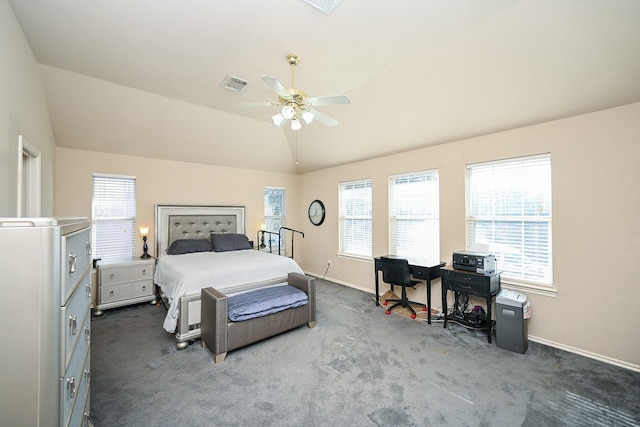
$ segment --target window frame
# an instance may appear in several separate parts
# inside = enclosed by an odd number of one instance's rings
[[[398,256],[434,260],[440,260],[440,240],[439,169],[426,170],[392,175],[389,176],[389,253]],[[429,228],[435,229],[435,236],[429,233]],[[428,184],[435,182],[435,191]],[[401,229],[405,230],[404,234],[396,231]]]
[[[555,293],[553,278],[552,213],[552,178],[551,155],[546,153],[466,165],[465,225],[466,229],[467,249],[473,248],[477,244],[488,245],[489,251],[496,256],[498,270],[502,272],[501,278],[503,283],[528,290],[537,290],[541,293]],[[491,186],[491,190],[481,193],[474,191],[477,181],[487,177],[486,187]],[[484,231],[490,235],[490,239],[477,239],[478,233]],[[490,214],[478,214],[478,209],[488,209],[492,210]],[[526,263],[535,267],[540,273],[531,273]],[[508,203],[498,204],[498,195],[503,199],[507,196]],[[546,176],[540,176],[539,172],[546,172]],[[514,209],[520,209],[520,213],[515,214]],[[480,208],[473,204],[485,206]],[[516,183],[524,184],[517,187]],[[533,173],[537,173],[534,180]],[[518,225],[521,231],[517,231]]]
[[[352,180],[339,183],[339,255],[356,258],[362,258],[371,259],[373,248],[372,240],[373,230],[373,216],[372,212],[373,186],[371,178],[366,179]],[[355,206],[352,204],[348,209],[346,203],[350,201],[359,201],[354,197],[346,198],[346,191],[364,190],[364,198],[359,200],[363,206]],[[363,234],[358,238],[345,239],[350,234],[355,235],[355,233],[349,233],[347,229],[348,224],[354,224],[355,221],[363,222],[360,230]],[[358,251],[354,250],[357,246],[361,246],[363,250]],[[353,212],[359,208],[361,212]],[[363,186],[359,189],[354,187],[358,186]]]
[[[286,187],[268,186],[264,186],[264,192],[263,221],[266,226],[265,230],[275,234],[264,233],[265,240],[268,241],[267,246],[267,250],[269,247],[273,250],[277,250],[279,246],[281,251],[286,251],[286,241],[279,235],[280,227],[286,226]],[[280,207],[282,211],[282,215],[269,215],[271,207],[267,200],[268,198],[267,191],[281,191],[282,206]],[[275,229],[271,229],[270,225],[276,223],[280,225]],[[281,218],[281,222],[277,220]]]

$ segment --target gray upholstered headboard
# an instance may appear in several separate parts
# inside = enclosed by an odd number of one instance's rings
[[[176,205],[156,205],[156,256],[164,255],[173,241],[180,239],[209,239],[211,233],[245,233],[245,207],[211,206]]]

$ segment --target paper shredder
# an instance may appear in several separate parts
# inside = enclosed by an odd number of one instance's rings
[[[525,353],[528,347],[528,340],[526,319],[530,317],[530,304],[526,295],[517,292],[512,290],[502,289],[496,297],[496,343],[497,347],[523,354]]]

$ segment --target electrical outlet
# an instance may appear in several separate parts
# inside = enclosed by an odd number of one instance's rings
[[[332,264],[332,262],[330,258],[327,263],[328,266],[330,267]]]

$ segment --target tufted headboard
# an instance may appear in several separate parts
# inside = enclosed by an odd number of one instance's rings
[[[164,255],[173,241],[180,239],[210,239],[210,233],[245,233],[245,207],[212,206],[176,205],[156,205],[156,256]]]

